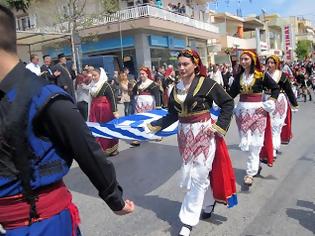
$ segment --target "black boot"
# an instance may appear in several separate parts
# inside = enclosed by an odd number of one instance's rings
[[[304,99],[304,102],[306,102],[307,98],[306,100],[306,95],[303,95]]]
[[[312,101],[312,97],[313,96],[309,95],[309,101]]]
[[[212,208],[211,211],[209,213],[205,212],[203,211],[205,210],[202,210],[200,218],[201,219],[203,220],[208,219],[210,218],[214,210],[216,204],[216,200],[212,206],[211,204]]]

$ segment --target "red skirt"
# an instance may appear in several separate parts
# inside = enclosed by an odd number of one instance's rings
[[[271,121],[269,113],[267,115],[267,125],[265,130],[264,141],[264,145],[261,150],[260,155],[260,160],[264,161],[262,162],[267,162],[267,165],[272,168],[274,159],[273,152],[272,133]]]
[[[285,121],[285,123],[286,125],[282,127],[281,136],[281,143],[284,144],[288,144],[292,138],[293,137],[292,130],[292,113],[291,108],[288,102],[288,107],[286,116]]]
[[[108,122],[114,119],[115,118],[113,113],[111,104],[107,97],[103,96],[98,96],[100,97],[93,98],[91,105],[89,120],[90,122],[94,122],[101,123]],[[103,150],[106,154],[110,154],[114,152],[118,149],[118,139],[117,139],[96,138],[97,142],[99,143]]]
[[[212,170],[210,173],[210,181],[213,192],[213,196],[216,201],[220,203],[226,204],[229,208],[234,206],[238,204],[237,196],[236,191],[236,180],[234,172],[228,151],[227,147],[223,138],[216,136],[216,151],[212,166]]]

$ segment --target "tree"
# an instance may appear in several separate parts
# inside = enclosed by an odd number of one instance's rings
[[[304,59],[311,53],[312,49],[312,42],[309,40],[300,40],[299,42],[298,40],[297,46],[295,52],[296,53],[299,60],[303,60]]]
[[[0,4],[4,5],[11,8],[15,8],[17,11],[21,10],[25,12],[27,12],[25,11],[29,8],[31,1],[32,0],[0,0]]]

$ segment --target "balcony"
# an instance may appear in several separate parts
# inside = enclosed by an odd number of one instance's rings
[[[256,38],[243,39],[241,38],[229,36],[226,36],[227,43],[227,47],[236,47],[242,49],[255,49],[257,47],[256,44]]]
[[[93,19],[91,27],[105,25],[109,23],[124,22],[144,18],[154,18],[172,22],[196,28],[197,29],[202,30],[213,33],[217,33],[219,32],[218,28],[214,25],[209,23],[196,20],[189,17],[171,12],[167,10],[148,5],[131,8],[119,11],[115,13],[109,15],[101,16],[97,19]]]
[[[311,34],[300,34],[296,35],[296,37],[297,41],[304,40],[308,40],[314,42],[315,42],[315,36]]]
[[[34,16],[23,16],[25,17],[20,17],[16,19],[16,30],[21,31],[30,31],[36,29],[37,24],[36,23],[36,17]]]

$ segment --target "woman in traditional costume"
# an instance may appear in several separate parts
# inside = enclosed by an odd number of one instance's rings
[[[96,122],[100,123],[107,122],[119,117],[117,106],[114,93],[110,85],[107,81],[108,79],[106,74],[103,68],[98,69],[94,69],[92,72],[93,83],[91,86],[90,92],[92,99],[89,120],[91,122]],[[101,145],[102,149],[106,154],[110,156],[114,156],[118,154],[118,139],[97,138],[97,142]]]
[[[268,57],[266,61],[268,70],[266,74],[270,75],[280,88],[280,93],[276,101],[274,113],[271,113],[272,138],[273,146],[273,154],[275,158],[278,150],[280,150],[281,140],[281,132],[282,134],[283,142],[289,143],[292,136],[291,125],[292,120],[291,119],[292,115],[291,110],[289,103],[289,101],[293,109],[297,109],[298,105],[289,80],[287,76],[280,70],[280,59],[277,55],[273,55]],[[270,97],[270,93],[265,92],[266,96],[266,100]],[[287,96],[286,98],[285,93]]]
[[[170,95],[168,107],[168,114],[160,119],[152,122],[145,128],[149,132],[156,132],[169,126],[178,120],[178,141],[179,151],[183,160],[182,171],[182,177],[180,186],[187,189],[187,191],[180,210],[179,217],[183,225],[178,235],[186,236],[190,234],[192,227],[198,224],[200,217],[200,213],[202,218],[209,218],[214,208],[215,201],[223,202],[230,207],[237,204],[237,199],[235,193],[235,179],[233,171],[226,146],[222,137],[226,134],[228,128],[232,117],[234,105],[233,99],[224,91],[224,89],[213,80],[206,78],[206,69],[203,65],[197,52],[193,50],[182,50],[178,56],[178,66],[180,77],[179,83],[175,85]],[[209,110],[214,102],[221,107],[221,112],[216,122],[212,121]]]
[[[267,150],[272,150],[268,154],[268,165],[271,166],[273,161],[271,129],[270,124],[268,127],[270,132],[265,132],[268,122],[268,113],[273,112],[275,105],[275,101],[279,94],[280,89],[269,74],[264,75],[261,71],[259,60],[255,52],[249,51],[244,51],[240,56],[241,70],[235,77],[235,79],[230,89],[229,94],[234,98],[240,93],[240,99],[235,111],[236,120],[241,140],[239,145],[242,151],[250,152],[247,161],[246,175],[244,178],[244,183],[250,186],[253,182],[253,177],[261,171],[260,162],[260,153],[265,141],[268,145]],[[265,88],[270,89],[270,97],[267,101],[263,102],[263,92]]]
[[[161,98],[159,89],[159,85],[155,83],[150,70],[148,67],[141,67],[139,73],[140,77],[140,81],[136,83],[136,84],[133,88],[133,96],[135,100],[135,114],[139,113],[143,113],[157,108],[161,108]],[[139,146],[141,142],[135,141],[134,141],[130,144],[133,146]]]

